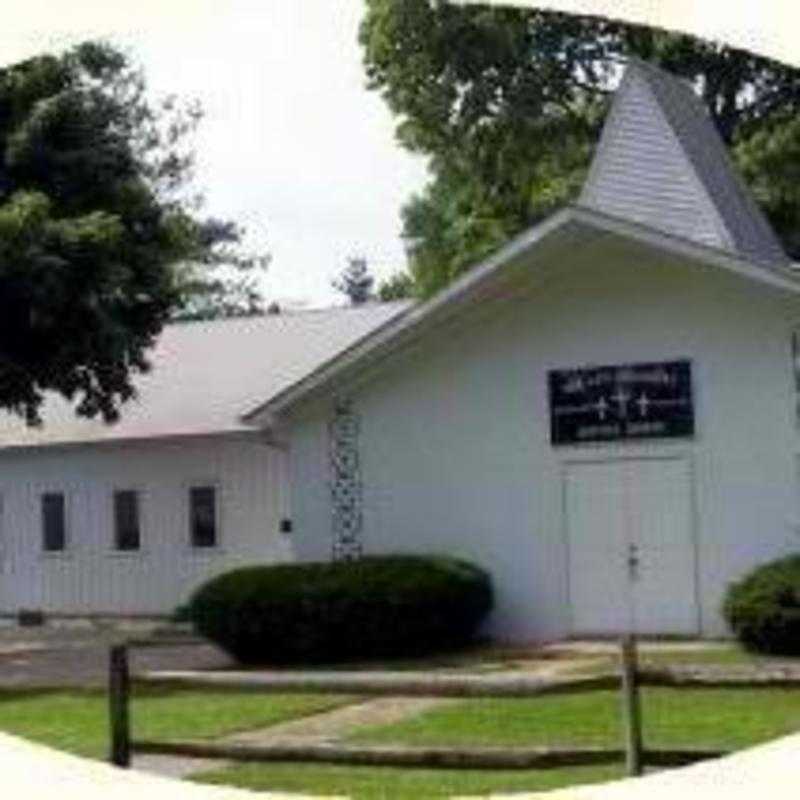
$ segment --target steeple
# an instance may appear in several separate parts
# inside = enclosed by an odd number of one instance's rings
[[[766,219],[735,170],[726,148],[708,113],[688,83],[646,63],[635,61],[629,65],[614,99],[585,185],[578,201],[581,205],[705,245],[718,248],[770,267],[786,267],[790,262]]]

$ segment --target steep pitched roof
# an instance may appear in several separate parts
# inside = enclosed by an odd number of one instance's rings
[[[784,266],[790,263],[777,238],[733,167],[725,146],[705,108],[689,84],[667,72],[637,60],[629,66],[613,101],[589,175],[579,200],[581,205],[738,255],[767,266]]]
[[[335,391],[342,382],[377,364],[390,364],[393,353],[414,341],[423,334],[494,294],[503,284],[504,276],[520,270],[537,270],[565,258],[565,254],[606,238],[618,238],[673,257],[679,261],[722,270],[759,285],[800,299],[800,275],[788,266],[770,269],[741,256],[586,207],[575,205],[565,208],[521,234],[481,264],[477,265],[430,299],[411,307],[404,313],[364,337],[291,385],[251,409],[245,416],[247,421],[266,427],[276,426],[283,414],[311,398]]]
[[[635,61],[628,68],[614,100],[584,188],[577,204],[566,208],[522,234],[438,294],[353,345],[294,384],[267,399],[247,414],[245,418],[268,427],[294,406],[335,387],[337,383],[413,340],[420,333],[473,303],[507,272],[525,262],[529,269],[546,248],[572,246],[577,239],[600,235],[618,236],[698,264],[711,265],[795,296],[800,294],[800,273],[794,270],[775,235],[738,175],[710,118],[689,84],[650,65]]]
[[[19,419],[7,414],[0,415],[0,449],[8,447],[140,439],[169,436],[200,435],[247,430],[239,415],[264,397],[280,392],[357,340],[403,312],[409,303],[371,303],[361,307],[302,311],[240,319],[175,324],[166,327],[150,357],[154,369],[136,380],[139,397],[124,407],[121,421],[114,425],[77,418],[71,405],[58,396],[48,397],[43,410],[44,427],[30,429]]]

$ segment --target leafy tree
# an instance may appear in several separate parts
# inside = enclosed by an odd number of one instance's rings
[[[800,255],[800,97],[800,70],[744,51],[682,35],[595,17],[580,17],[545,10],[454,5],[440,0],[368,0],[360,36],[370,88],[380,92],[397,119],[397,139],[409,150],[429,156],[432,179],[424,191],[403,209],[404,235],[415,243],[410,270],[422,294],[433,293],[497,246],[575,196],[582,182],[607,109],[608,98],[630,56],[645,59],[692,81],[705,102],[713,120],[790,254]]]
[[[170,99],[159,105],[147,99],[144,77],[120,51],[104,43],[85,43],[59,56],[43,55],[0,70],[0,407],[36,424],[45,391],[57,392],[74,402],[79,415],[115,421],[122,403],[134,396],[133,376],[148,369],[147,353],[165,322],[182,309],[190,309],[198,297],[217,294],[219,308],[229,299],[213,269],[222,262],[248,270],[256,263],[235,253],[238,232],[228,224],[197,218],[197,202],[185,197],[193,159],[185,142],[200,118],[199,108]],[[241,287],[238,277],[228,282]]]
[[[390,302],[410,298],[414,296],[416,292],[416,287],[413,278],[408,272],[399,271],[392,274],[381,282],[378,288],[378,296],[381,302]]]
[[[346,295],[354,306],[360,305],[368,301],[371,297],[374,278],[369,272],[366,259],[359,257],[353,257],[348,260],[348,265],[332,283],[333,288]]]
[[[259,283],[270,262],[269,256],[258,256],[244,252],[240,245],[245,231],[233,222],[210,218],[204,220],[199,231],[199,251],[193,254],[191,258],[174,265],[176,279],[181,291],[181,303],[173,315],[174,319],[185,321],[261,315],[268,311],[264,306],[264,299]]]

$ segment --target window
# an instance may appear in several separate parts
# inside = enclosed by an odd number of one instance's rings
[[[191,545],[196,548],[211,548],[217,546],[217,509],[216,486],[196,486],[189,489],[190,513],[190,527]]]
[[[60,492],[49,492],[43,494],[41,498],[42,525],[43,535],[43,548],[45,552],[60,552],[66,550],[65,496]]]
[[[118,490],[113,493],[115,548],[120,551],[136,551],[140,549],[139,495],[137,491],[131,490]]]

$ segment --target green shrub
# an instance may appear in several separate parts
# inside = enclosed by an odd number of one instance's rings
[[[800,655],[800,555],[794,555],[760,566],[728,589],[723,607],[724,615],[738,638],[747,649],[770,654]]]
[[[186,623],[191,621],[191,616],[189,604],[181,604],[175,608],[169,617],[169,621],[172,623]]]
[[[216,643],[242,663],[332,663],[359,659],[404,657],[460,647],[469,642],[492,605],[491,581],[485,572],[472,564],[448,557],[398,556],[366,557],[352,562],[288,564],[242,568],[216,577],[198,589],[189,602],[190,616],[198,632]]]

